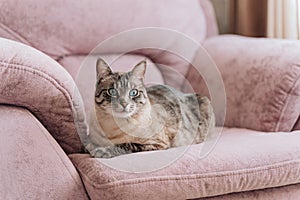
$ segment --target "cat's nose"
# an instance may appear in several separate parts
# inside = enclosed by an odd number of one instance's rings
[[[125,109],[127,105],[128,105],[126,101],[122,99],[121,98],[119,102],[121,106]]]
[[[121,106],[124,108],[126,108],[127,104],[126,102],[120,102]]]

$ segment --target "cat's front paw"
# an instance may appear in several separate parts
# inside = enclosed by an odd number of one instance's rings
[[[115,156],[111,151],[109,147],[98,147],[96,148],[90,152],[91,156],[93,156],[95,158],[111,158]]]

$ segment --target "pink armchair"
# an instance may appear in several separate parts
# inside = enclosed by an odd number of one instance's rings
[[[300,42],[294,41],[250,38],[234,35],[218,35],[213,8],[208,0],[173,1],[165,0],[138,1],[134,0],[68,1],[32,1],[2,0],[0,4],[0,169],[0,199],[207,199],[270,199],[274,200],[289,199],[294,200],[300,197],[300,109]],[[158,27],[172,29],[183,33],[202,45],[217,65],[223,80],[227,98],[225,124],[222,133],[214,147],[205,157],[200,157],[199,152],[204,144],[193,145],[188,148],[175,148],[164,151],[135,153],[110,159],[95,159],[86,154],[79,136],[88,132],[83,102],[75,83],[81,64],[90,61],[92,65],[99,55],[87,56],[94,47],[107,38],[122,31],[144,27]],[[192,86],[195,91],[208,95],[205,82],[189,63],[177,56],[154,51],[142,52],[138,54],[127,54],[112,66],[129,66],[145,57],[154,63],[148,72],[147,80],[169,84],[185,91],[191,89],[185,87],[184,81],[171,74],[170,69],[178,71]],[[150,168],[166,161],[172,161],[155,170],[140,170],[140,166]],[[106,51],[104,57],[108,59],[117,52]],[[110,167],[121,166],[125,171]],[[185,152],[176,157],[179,151]],[[156,63],[168,66],[164,68]],[[197,49],[190,53],[197,54]]]

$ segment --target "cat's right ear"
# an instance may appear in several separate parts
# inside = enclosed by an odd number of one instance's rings
[[[98,58],[96,64],[96,68],[97,76],[98,78],[106,76],[113,73],[112,72],[112,71],[108,64],[101,58]]]

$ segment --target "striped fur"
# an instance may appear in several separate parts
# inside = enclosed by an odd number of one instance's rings
[[[162,85],[157,85],[145,88],[143,81],[146,68],[146,62],[142,61],[134,67],[132,71],[125,73],[117,72],[113,72],[107,64],[102,59],[98,59],[97,64],[97,81],[95,95],[95,109],[97,118],[102,132],[114,145],[106,147],[97,147],[91,151],[92,156],[97,157],[108,158],[134,152],[167,149],[173,147],[194,144],[203,142],[208,134],[212,131],[215,121],[213,111],[208,97],[202,97],[197,94],[184,94],[168,86]]]

